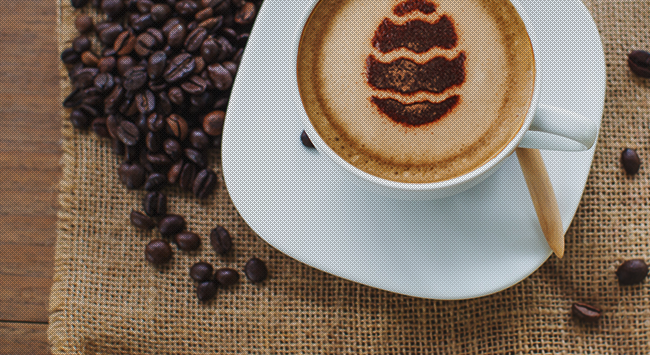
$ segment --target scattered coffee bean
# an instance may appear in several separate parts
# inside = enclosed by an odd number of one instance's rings
[[[246,2],[239,10],[235,15],[234,22],[240,25],[248,25],[252,23],[255,18],[256,12],[255,5],[251,2]]]
[[[179,249],[185,251],[192,251],[197,250],[200,246],[200,238],[198,234],[188,231],[184,231],[176,234],[174,240]]]
[[[145,195],[143,202],[143,207],[144,211],[147,215],[152,217],[165,215],[167,211],[167,200],[166,196],[162,193],[157,191],[153,191]]]
[[[171,114],[166,120],[168,130],[172,135],[181,140],[185,140],[188,134],[188,126],[187,121],[180,116],[176,114]]]
[[[73,48],[76,52],[81,53],[90,50],[91,46],[91,42],[89,38],[85,36],[78,36],[80,37],[76,37],[73,41]]]
[[[190,131],[189,136],[189,140],[191,145],[199,151],[203,151],[210,147],[211,143],[209,136],[201,129],[197,128]]]
[[[251,282],[255,283],[263,281],[267,276],[268,272],[265,263],[261,260],[255,257],[253,257],[246,263],[245,268],[245,272],[246,276]]]
[[[86,14],[80,14],[75,20],[75,27],[78,31],[80,33],[84,34],[88,32],[92,31],[94,25],[93,20],[91,17]]]
[[[574,303],[572,306],[572,312],[575,317],[582,320],[589,322],[595,322],[599,320],[603,312],[599,308],[583,303]]]
[[[64,50],[63,50],[60,57],[62,62],[69,65],[77,63],[81,60],[80,54],[77,52],[72,48],[68,48]]]
[[[220,136],[222,135],[225,116],[225,112],[218,110],[209,113],[204,116],[202,121],[202,125],[204,132],[211,136]]]
[[[223,255],[229,252],[232,248],[232,239],[229,233],[223,226],[217,225],[216,228],[212,229],[210,235],[210,241],[213,249],[217,254]]]
[[[212,278],[213,269],[212,265],[206,262],[197,262],[190,267],[189,273],[190,277],[194,280],[200,282],[206,281]]]
[[[178,183],[181,188],[185,190],[192,190],[193,184],[197,173],[197,169],[195,165],[191,163],[186,163],[183,167],[180,174],[179,178]]]
[[[632,72],[637,75],[644,78],[650,78],[650,53],[646,51],[636,50],[631,52],[628,56],[628,64]]]
[[[140,229],[147,230],[151,230],[156,225],[152,218],[138,211],[133,210],[130,214],[130,220],[133,226]]]
[[[172,83],[182,80],[186,78],[191,75],[195,68],[195,63],[193,57],[188,53],[183,53],[176,56],[172,59],[163,73],[163,77],[167,82]]]
[[[193,148],[185,148],[184,150],[184,154],[187,159],[195,164],[199,167],[204,169],[207,165],[207,159],[205,155],[198,150]]]
[[[197,294],[197,298],[202,302],[206,302],[212,299],[216,296],[218,289],[218,284],[214,280],[204,281],[199,283],[196,290]]]
[[[637,284],[643,282],[646,277],[648,273],[648,266],[644,260],[640,259],[633,259],[626,261],[620,265],[616,272],[617,277],[620,285],[630,285]]]
[[[117,133],[117,138],[121,140],[125,145],[129,146],[133,146],[138,142],[139,138],[139,131],[137,127],[134,123],[125,120],[120,123],[117,128],[116,135]]]
[[[621,162],[625,170],[628,175],[634,175],[638,173],[641,164],[639,156],[635,150],[629,148],[625,148],[621,154]]]
[[[118,169],[118,174],[122,183],[129,189],[136,189],[141,187],[144,183],[146,177],[145,170],[142,166],[138,164],[126,163],[122,163]]]
[[[159,239],[154,239],[146,246],[145,251],[145,257],[147,261],[153,264],[158,265],[166,263],[170,261],[173,254],[171,247],[167,241]]]
[[[167,179],[165,175],[158,173],[151,173],[147,178],[144,185],[144,189],[147,191],[158,191],[162,189],[167,183]]]
[[[194,180],[192,189],[193,193],[196,197],[200,199],[204,199],[210,195],[215,188],[217,184],[217,178],[215,173],[212,170],[204,169],[198,172]]]
[[[239,281],[239,274],[236,270],[229,268],[222,268],[217,270],[216,271],[214,277],[219,284],[223,286],[227,286],[235,284]]]
[[[303,130],[300,137],[302,144],[306,147],[311,148],[315,148],[315,146],[313,144],[305,131],[306,130]]]
[[[110,17],[115,18],[122,14],[122,13],[125,9],[124,4],[121,0],[102,0],[101,3],[101,9]]]
[[[167,215],[160,220],[158,226],[160,232],[162,236],[169,237],[173,236],[185,230],[186,224],[185,220],[182,216],[170,214],[171,215]]]

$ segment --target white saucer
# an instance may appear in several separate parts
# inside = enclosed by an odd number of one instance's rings
[[[248,43],[231,97],[224,128],[222,155],[224,179],[233,202],[244,219],[260,237],[285,254],[320,270],[373,287],[411,296],[438,299],[466,299],[490,294],[514,285],[535,271],[551,254],[540,227],[522,174],[515,155],[510,156],[498,172],[477,186],[459,195],[440,200],[411,202],[372,195],[350,183],[341,169],[315,150],[304,148],[300,142],[302,108],[296,84],[291,81],[293,46],[300,34],[300,23],[310,10],[313,0],[266,0],[263,5]],[[564,108],[601,122],[605,91],[605,62],[599,34],[590,14],[579,0],[553,1],[521,0],[543,38],[539,55],[542,86],[540,102]],[[596,147],[584,152],[542,152],[557,198],[565,230],[569,227],[581,198]]]

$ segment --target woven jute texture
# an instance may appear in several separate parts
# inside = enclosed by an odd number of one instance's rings
[[[214,196],[203,203],[181,190],[168,189],[169,210],[187,217],[190,227],[203,237],[203,248],[193,253],[176,252],[172,262],[160,270],[144,261],[143,249],[156,232],[143,233],[131,227],[128,217],[131,209],[140,209],[143,192],[127,191],[116,177],[117,158],[111,154],[108,142],[88,133],[74,131],[62,110],[64,175],[61,188],[54,285],[51,294],[49,336],[54,354],[169,354],[202,353],[283,354],[312,353],[345,354],[562,354],[646,354],[650,352],[650,282],[633,286],[619,286],[614,272],[623,260],[634,258],[650,259],[650,178],[647,162],[650,156],[650,84],[630,73],[626,60],[628,51],[650,47],[650,6],[642,0],[584,0],[601,34],[607,62],[607,90],[602,128],[585,193],[566,237],[566,256],[561,260],[552,256],[542,267],[520,283],[500,293],[477,299],[458,301],[436,301],[398,295],[349,282],[297,262],[266,244],[239,216],[224,187],[217,155],[212,156],[211,165],[219,175],[220,184]],[[258,286],[243,278],[237,286],[220,291],[216,299],[206,304],[199,304],[187,269],[198,260],[241,270],[252,255],[265,260],[271,277]],[[209,248],[207,234],[217,223],[226,227],[234,237],[235,251],[226,257],[218,256]],[[67,0],[58,1],[60,50],[66,47],[74,34],[73,19],[80,10],[73,10]],[[584,324],[571,316],[571,304],[584,301],[605,310],[598,324]],[[644,162],[638,176],[626,177],[618,160],[623,147],[636,148]],[[71,91],[63,67],[61,73],[61,99]]]

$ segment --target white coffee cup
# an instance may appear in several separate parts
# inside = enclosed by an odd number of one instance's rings
[[[534,32],[529,18],[518,1],[510,0],[523,20],[531,42],[536,64],[535,84],[529,109],[521,129],[502,151],[479,167],[467,173],[448,180],[428,183],[414,183],[398,182],[381,178],[360,170],[342,158],[325,143],[314,128],[305,111],[302,115],[305,129],[316,149],[348,172],[351,178],[365,188],[377,193],[400,199],[422,200],[447,197],[464,191],[474,186],[496,171],[498,166],[519,147],[563,151],[577,151],[590,149],[596,141],[599,128],[598,121],[588,119],[578,114],[559,108],[538,103],[541,76],[537,53],[541,47],[538,37]],[[305,24],[311,11],[319,0],[313,0],[313,4],[301,23],[302,28]],[[293,57],[297,64],[298,47],[300,39],[298,36],[294,47],[295,51]]]

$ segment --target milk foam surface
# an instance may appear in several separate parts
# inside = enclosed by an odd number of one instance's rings
[[[534,80],[534,61],[528,38],[520,19],[511,5],[504,10],[502,1],[464,0],[435,0],[436,11],[429,16],[415,11],[401,17],[393,14],[393,8],[402,1],[390,0],[373,0],[371,4],[363,0],[324,0],[318,4],[303,33],[298,61],[299,86],[305,108],[317,132],[334,151],[357,168],[386,179],[405,182],[432,182],[452,178],[473,170],[499,153],[521,128],[530,104]],[[366,60],[370,54],[386,64],[400,58],[407,58],[421,64],[439,55],[450,60],[465,53],[465,82],[438,94],[422,91],[408,95],[373,88],[367,83]],[[452,18],[459,41],[453,49],[434,48],[421,55],[403,48],[385,54],[372,47],[372,40],[379,25],[387,18],[398,25],[417,18],[432,23],[444,15]],[[416,127],[399,124],[380,112],[371,102],[371,97],[396,99],[405,104],[427,100],[436,104],[454,95],[460,95],[460,101],[451,111],[435,122]],[[513,27],[520,29],[509,33]]]

